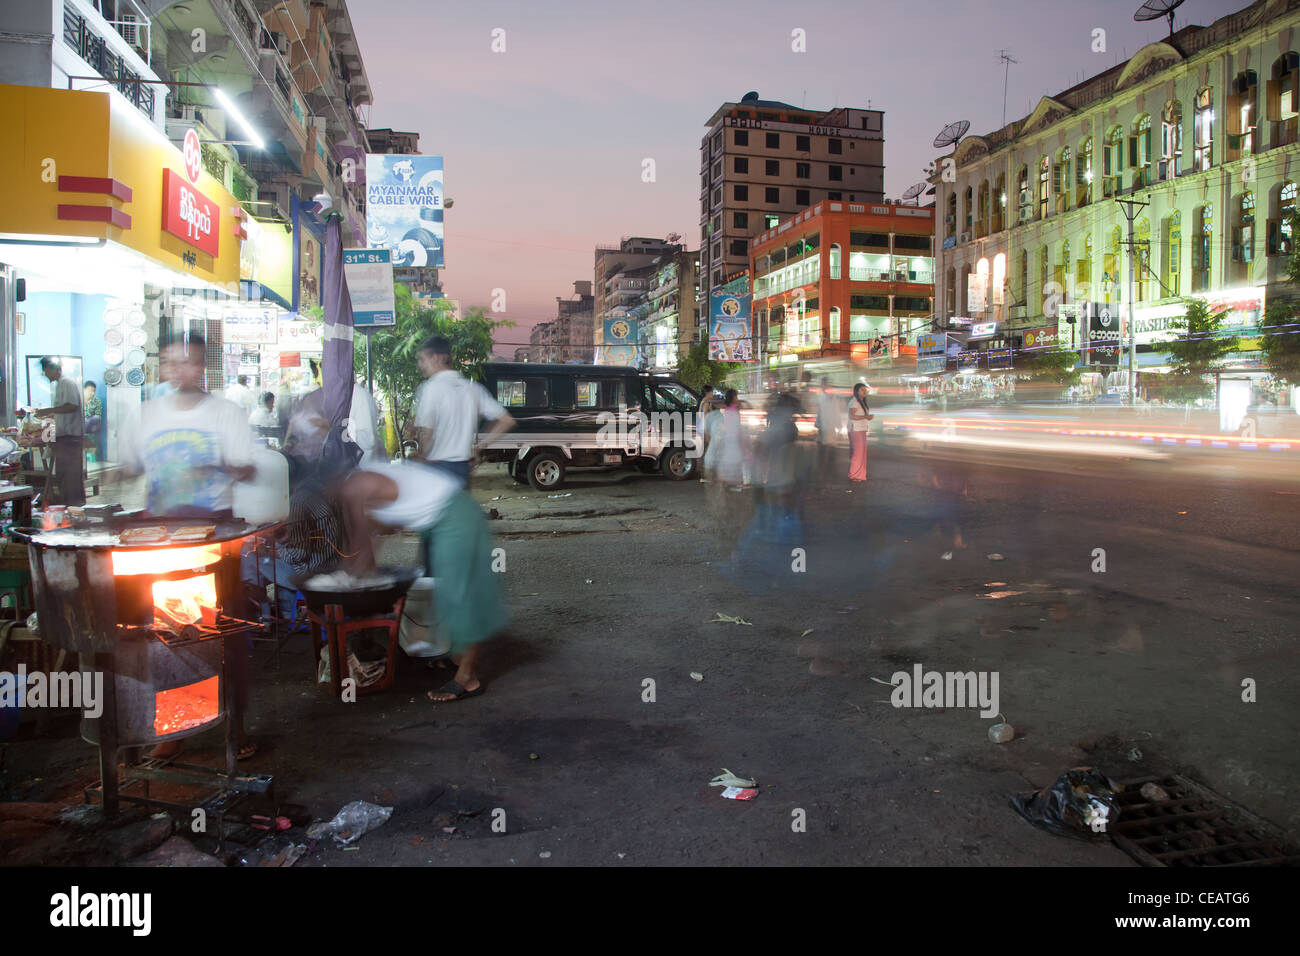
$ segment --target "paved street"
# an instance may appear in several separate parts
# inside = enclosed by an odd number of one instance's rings
[[[812,492],[798,539],[751,549],[737,568],[729,544],[748,521],[752,492],[730,494],[720,529],[705,486],[622,472],[575,472],[559,498],[516,485],[495,465],[476,478],[475,496],[501,516],[491,523],[505,554],[513,627],[484,654],[485,696],[449,705],[432,705],[422,694],[438,680],[414,662],[404,662],[396,690],[343,705],[310,681],[305,641],[298,637],[275,667],[257,670],[250,724],[265,747],[249,768],[275,774],[280,795],[328,818],[347,800],[365,799],[397,807],[392,820],[350,853],[321,848],[298,865],[550,863],[1124,864],[1119,850],[1050,836],[1028,826],[1006,804],[1011,794],[1048,784],[1065,768],[1092,763],[1119,780],[1149,771],[1182,771],[1296,833],[1294,738],[1300,683],[1294,656],[1300,482],[1280,459],[1250,478],[1241,455],[1153,462],[1019,460],[1011,467],[872,444],[869,485],[850,493],[840,480]],[[883,682],[916,663],[926,670],[999,672],[1001,710],[1019,737],[995,746],[976,709],[895,709]],[[92,747],[69,739],[52,767],[32,743],[11,748],[12,799],[59,799],[94,774]],[[707,781],[724,768],[758,781],[760,794],[751,804],[721,799]],[[1242,679],[1258,681],[1258,703],[1241,703]],[[391,541],[389,559],[410,559],[413,542]],[[493,809],[505,809],[506,835],[490,832]],[[806,572],[791,571],[794,547],[806,552]],[[1092,572],[1094,548],[1105,549],[1106,573]],[[792,832],[794,810],[806,811],[807,832]],[[711,623],[719,612],[751,623]],[[643,701],[645,680],[654,680],[654,702]]]

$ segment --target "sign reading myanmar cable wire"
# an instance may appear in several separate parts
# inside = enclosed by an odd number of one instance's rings
[[[218,205],[170,169],[164,169],[163,174],[163,185],[164,195],[162,225],[164,231],[177,237],[194,247],[214,257],[219,254],[219,237],[220,215]]]

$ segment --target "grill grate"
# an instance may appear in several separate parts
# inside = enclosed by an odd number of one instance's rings
[[[1145,866],[1206,867],[1278,866],[1300,865],[1300,850],[1286,842],[1286,838],[1277,827],[1188,778],[1176,774],[1165,777],[1154,776],[1125,781],[1116,798],[1119,819],[1109,829],[1115,844],[1132,858]],[[1147,782],[1158,784],[1169,796],[1168,802],[1151,803],[1141,796],[1140,789]]]

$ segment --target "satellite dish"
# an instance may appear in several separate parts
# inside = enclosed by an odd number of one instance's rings
[[[956,144],[969,129],[970,121],[962,120],[945,126],[933,141],[933,148],[941,148]]]
[[[1185,0],[1146,0],[1134,15],[1133,19],[1138,22],[1151,21],[1164,17],[1168,19],[1170,35],[1173,35],[1174,10],[1182,4]]]
[[[741,102],[744,103],[757,102],[759,98],[759,94],[755,91],[748,91],[742,98]]]
[[[682,237],[679,233],[674,232],[669,234],[665,237],[665,241],[670,244],[678,243]]]
[[[928,184],[924,182],[919,182],[909,187],[902,195],[902,200],[907,201],[916,200],[924,191]]]
[[[937,191],[936,187],[932,185],[926,192],[927,196],[931,195],[935,195]]]

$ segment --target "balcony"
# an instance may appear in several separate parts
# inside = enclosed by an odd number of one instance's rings
[[[152,121],[155,117],[156,97],[154,86],[148,82],[153,76],[144,76],[131,69],[125,55],[113,52],[112,45],[117,43],[134,46],[139,35],[133,34],[129,37],[119,35],[112,41],[99,34],[89,22],[68,4],[63,6],[63,37],[65,44],[69,47],[97,73],[108,81],[129,101]],[[146,22],[132,25],[133,31],[147,26]],[[121,34],[123,26],[131,24],[119,23],[116,30]]]

